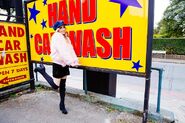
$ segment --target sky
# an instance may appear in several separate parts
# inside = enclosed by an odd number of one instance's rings
[[[155,1],[154,10],[154,27],[156,27],[158,22],[162,19],[163,15],[164,12],[168,5],[170,4],[170,0],[153,0]]]

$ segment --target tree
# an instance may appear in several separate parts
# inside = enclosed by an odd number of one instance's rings
[[[163,35],[163,37],[169,37],[167,38],[174,37],[181,37],[185,36],[185,0],[170,0],[170,4],[166,9],[163,15],[164,15],[162,19],[158,24],[158,30],[159,34]]]

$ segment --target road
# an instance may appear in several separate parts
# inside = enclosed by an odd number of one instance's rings
[[[162,84],[161,104],[161,108],[174,112],[176,120],[176,122],[181,123],[185,122],[185,95],[184,97],[185,91],[185,62],[181,63],[170,63],[174,61],[169,62],[159,61],[153,61],[152,63],[152,67],[159,68],[164,68]],[[116,97],[119,98],[133,99],[135,100],[142,101],[144,100],[144,96],[145,78],[137,77],[122,75],[117,75],[117,86]],[[75,69],[70,69],[71,75],[68,77],[67,82],[67,86],[69,86],[75,88],[82,89],[83,87],[83,70]],[[155,105],[157,104],[157,100],[158,80],[158,72],[154,70],[152,70],[151,77],[150,100],[149,98],[150,103]],[[51,66],[47,66],[47,72],[51,74]],[[39,76],[39,80],[44,80],[40,75]]]

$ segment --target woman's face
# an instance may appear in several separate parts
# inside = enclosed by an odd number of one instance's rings
[[[65,26],[60,26],[58,31],[63,34],[67,33],[66,32],[66,30]]]

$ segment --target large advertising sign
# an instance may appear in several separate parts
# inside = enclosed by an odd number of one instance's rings
[[[0,22],[0,88],[4,88],[4,87],[20,83],[26,81],[30,79],[29,71],[28,56],[27,49],[26,36],[25,25],[21,24],[17,24],[2,22]]]
[[[82,66],[98,68],[119,71],[142,74],[144,75],[146,73],[147,53],[147,48],[148,40],[147,42],[148,28],[148,18],[149,0],[37,0],[27,4],[27,16],[29,28],[30,41],[31,47],[31,57],[32,61],[39,61],[43,57],[45,62],[52,62],[50,56],[50,41],[51,37],[54,32],[52,28],[53,24],[58,20],[63,20],[67,26],[67,30],[73,46]]]

